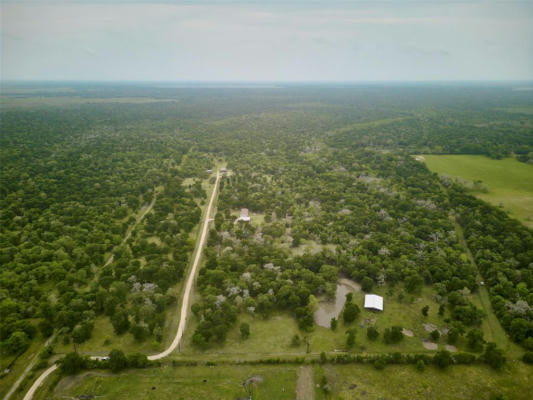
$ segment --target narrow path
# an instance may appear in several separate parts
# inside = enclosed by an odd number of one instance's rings
[[[300,367],[296,388],[296,400],[315,400],[315,391],[313,379],[313,374],[312,367],[308,365]]]
[[[510,345],[507,335],[493,311],[488,291],[485,285],[478,284],[478,296],[482,307],[486,315],[487,324],[490,331],[492,341],[508,350]],[[463,229],[454,217],[454,223],[458,238],[464,248],[468,258],[472,264],[476,268],[477,274],[476,280],[480,283],[484,280],[483,279],[480,273],[476,262],[472,254],[464,237]]]
[[[172,343],[167,349],[160,353],[148,356],[148,360],[157,360],[166,357],[176,349],[179,344],[184,332],[189,305],[190,296],[200,258],[201,258],[203,248],[205,244],[212,207],[217,191],[220,178],[220,174],[217,170],[217,175],[215,183],[208,206],[205,217],[202,230],[202,234],[196,248],[196,254],[188,277],[181,308],[179,326],[175,337]],[[55,364],[42,373],[30,388],[22,400],[31,400],[37,390],[47,377],[59,367]],[[101,358],[94,356],[93,359]],[[143,216],[147,213],[145,212]]]
[[[140,213],[137,217],[135,223],[129,227],[121,243],[113,248],[111,254],[108,258],[104,264],[104,267],[110,264],[114,259],[114,253],[117,248],[123,245],[130,237],[133,231],[137,226],[152,209],[155,204],[157,197],[158,193],[157,188],[154,191],[154,195],[149,205],[143,210],[141,209]]]

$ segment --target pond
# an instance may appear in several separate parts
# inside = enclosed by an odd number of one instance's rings
[[[338,318],[338,317],[344,306],[346,299],[346,294],[350,292],[356,292],[360,291],[360,285],[353,281],[345,278],[343,278],[338,281],[336,288],[335,300],[324,300],[319,302],[319,308],[314,314],[314,319],[316,324],[326,328],[330,328],[330,323],[332,318]]]

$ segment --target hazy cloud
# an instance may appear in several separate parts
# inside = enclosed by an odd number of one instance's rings
[[[152,1],[91,1],[47,2],[34,0],[30,3],[4,1],[1,6],[2,61],[1,66],[3,79],[170,80],[469,80],[533,79],[533,2],[447,1],[412,2],[408,1],[275,2],[231,1],[170,2]]]

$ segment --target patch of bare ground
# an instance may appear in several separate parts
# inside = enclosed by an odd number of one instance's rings
[[[403,335],[410,337],[413,337],[414,335],[413,331],[403,328],[402,331]]]
[[[94,376],[99,377],[107,377],[118,376],[115,374],[95,372],[89,371],[79,375],[69,376],[62,378],[56,386],[54,390],[56,396],[60,396],[71,388],[77,385],[86,378]]]
[[[425,349],[426,348],[428,350],[436,350],[438,349],[438,345],[435,343],[427,341],[423,341],[422,343]]]

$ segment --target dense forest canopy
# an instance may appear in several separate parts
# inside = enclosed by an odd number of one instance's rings
[[[501,211],[473,197],[465,188],[440,178],[411,156],[422,153],[452,153],[481,154],[496,158],[515,156],[523,162],[533,162],[533,94],[507,86],[373,85],[359,86],[291,85],[245,88],[174,87],[170,85],[73,85],[65,87],[44,84],[39,87],[5,86],[0,118],[0,262],[0,338],[3,354],[20,354],[35,336],[60,332],[64,341],[84,342],[90,338],[97,316],[109,317],[116,335],[132,334],[140,342],[150,337],[161,342],[166,310],[176,300],[170,289],[180,282],[194,246],[194,234],[206,196],[202,183],[208,182],[207,170],[224,160],[231,172],[221,181],[218,209],[205,253],[205,264],[198,276],[199,301],[192,308],[199,321],[192,341],[201,349],[223,340],[241,312],[268,316],[275,311],[289,311],[303,330],[312,329],[315,296],[332,296],[339,274],[356,280],[366,290],[385,285],[415,293],[425,286],[432,286],[447,314],[451,329],[462,334],[480,326],[484,313],[463,295],[478,290],[478,269],[488,286],[494,311],[513,340],[533,349],[533,232]],[[265,220],[261,225],[235,223],[235,211],[245,207]],[[476,265],[467,258],[455,226],[461,226]],[[302,240],[316,243],[317,252],[296,252]]]

